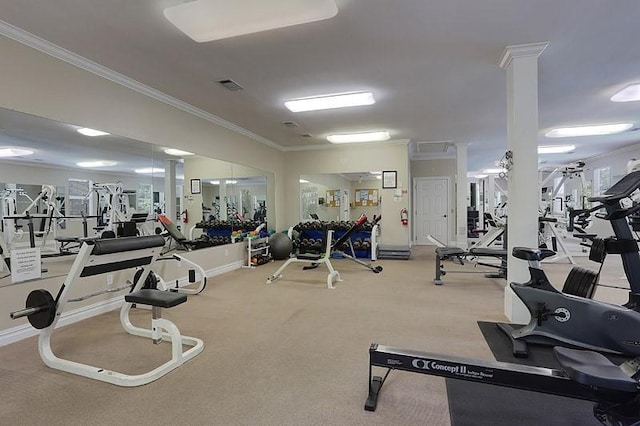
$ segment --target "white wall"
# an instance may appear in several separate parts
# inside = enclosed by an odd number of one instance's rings
[[[285,214],[285,224],[291,226],[299,222],[299,179],[301,175],[333,173],[334,174],[352,172],[393,170],[397,171],[397,178],[398,190],[401,194],[398,201],[394,200],[395,189],[381,189],[382,202],[381,243],[392,245],[409,245],[409,229],[401,225],[399,218],[399,212],[401,208],[411,208],[411,190],[407,141],[397,141],[386,144],[360,144],[329,149],[320,149],[308,151],[290,151],[285,153],[285,162],[287,166],[285,172],[285,206],[296,206],[296,210],[287,207]]]

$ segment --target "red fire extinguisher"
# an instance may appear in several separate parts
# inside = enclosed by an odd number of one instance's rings
[[[182,217],[182,221],[184,224],[188,223],[188,212],[186,209],[181,213]]]
[[[400,214],[401,218],[401,222],[403,226],[407,226],[408,224],[408,213],[406,208],[402,208]]]

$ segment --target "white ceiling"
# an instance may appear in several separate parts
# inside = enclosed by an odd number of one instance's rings
[[[196,43],[172,26],[163,16],[163,9],[182,0],[0,0],[0,19],[55,44],[271,140],[284,148],[324,145],[327,133],[388,129],[394,139],[408,139],[414,142],[445,141],[469,143],[469,170],[490,167],[506,150],[506,75],[497,64],[505,46],[548,41],[549,45],[540,58],[539,110],[541,135],[550,127],[628,121],[640,124],[640,102],[619,104],[608,101],[611,95],[629,83],[640,82],[640,55],[638,51],[640,4],[637,0],[451,0],[436,2],[417,0],[336,0],[339,10],[336,17],[323,21],[206,43]],[[372,106],[319,112],[291,113],[283,105],[284,100],[321,94],[365,90],[373,91],[377,103]],[[539,144],[575,143],[576,153],[548,157],[549,162],[566,162],[595,155],[640,141],[640,131],[615,136],[549,140],[540,135]],[[245,89],[231,93],[215,81],[227,78],[234,80]],[[430,157],[431,147],[422,144],[420,157]],[[300,125],[292,130],[280,124],[290,120]],[[311,139],[299,136],[310,132]]]

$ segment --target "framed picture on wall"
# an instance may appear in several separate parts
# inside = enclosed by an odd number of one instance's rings
[[[382,171],[382,188],[385,189],[390,188],[388,189],[393,189],[397,188],[397,171]]]
[[[199,179],[191,179],[190,182],[190,190],[191,194],[200,194],[201,192],[201,180]]]

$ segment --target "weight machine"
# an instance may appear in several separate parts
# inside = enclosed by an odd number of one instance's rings
[[[558,232],[559,225],[568,231],[572,229],[571,218],[567,216],[571,209],[565,209],[565,199],[559,195],[567,180],[576,179],[580,180],[582,188],[587,188],[587,184],[584,173],[584,167],[586,163],[582,161],[576,162],[556,167],[548,176],[541,181],[540,188],[546,188],[552,185],[552,190],[548,195],[551,205],[545,205],[544,201],[540,200],[539,204],[540,218],[540,246],[551,248],[556,252],[556,255],[546,260],[549,262],[557,262],[567,258],[570,264],[575,265],[576,263],[571,253],[564,242],[564,236]],[[554,216],[553,205],[559,199],[560,209],[563,213],[562,217]],[[560,178],[556,184],[555,181],[558,178]]]
[[[121,386],[140,386],[156,380],[202,352],[204,345],[203,341],[194,337],[182,336],[174,323],[161,317],[161,308],[171,308],[187,301],[187,295],[174,292],[143,288],[152,264],[158,257],[165,242],[162,236],[146,236],[114,239],[90,240],[84,242],[68,274],[55,299],[48,291],[41,289],[32,291],[27,297],[25,309],[10,313],[12,319],[27,317],[30,323],[40,331],[38,342],[39,353],[44,363],[52,368]],[[130,334],[151,339],[155,345],[165,339],[171,342],[171,359],[163,364],[144,374],[130,375],[60,358],[54,354],[50,343],[51,337],[61,316],[69,302],[82,301],[94,296],[125,290],[131,290],[124,297],[124,302],[120,310],[120,322],[125,331]],[[83,278],[130,269],[142,268],[132,286],[130,282],[120,287],[109,287],[103,290],[75,298],[69,297],[73,289]],[[146,305],[151,307],[152,318],[150,329],[133,325],[130,319],[130,312],[134,305]],[[183,345],[188,346],[188,350],[183,350]]]
[[[98,225],[94,230],[102,232],[101,237],[114,237],[118,236],[118,231],[117,227],[122,224],[131,223],[133,213],[130,207],[128,198],[129,194],[125,193],[123,182],[115,183],[94,183],[92,187],[85,197],[87,201],[93,194],[97,194],[99,198],[98,206],[104,205],[98,213]]]
[[[5,245],[10,248],[24,237],[25,233],[22,224],[18,221],[28,221],[30,247],[35,247],[35,237],[42,237],[41,249],[46,246],[48,234],[53,234],[55,240],[57,236],[57,222],[66,218],[60,210],[59,203],[63,202],[63,197],[56,197],[56,189],[54,185],[42,185],[41,190],[34,199],[23,188],[5,188],[2,192],[2,236],[5,240]],[[20,211],[17,210],[17,196],[26,198],[30,203]],[[33,219],[41,219],[41,224],[38,230],[33,227]]]

